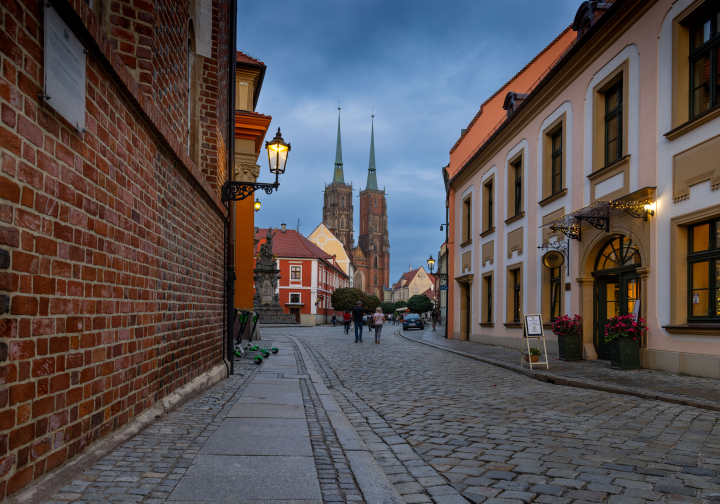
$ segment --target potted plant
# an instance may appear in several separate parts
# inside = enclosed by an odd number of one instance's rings
[[[582,351],[582,320],[580,316],[576,314],[571,318],[567,315],[559,316],[552,324],[552,331],[557,336],[558,340],[559,358],[565,361],[569,361],[582,360],[583,356]]]
[[[542,354],[538,348],[529,347],[529,355],[526,354],[524,357],[526,362],[530,362],[535,363],[539,361],[539,358]]]
[[[625,315],[623,316],[616,316],[609,320],[605,327],[605,336],[604,341],[608,345],[611,363],[611,367],[617,369],[640,369],[639,350],[639,343],[643,331],[647,330],[644,319],[640,318],[636,321],[632,315]]]

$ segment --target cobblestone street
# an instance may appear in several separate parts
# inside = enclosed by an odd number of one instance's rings
[[[656,502],[720,503],[720,425],[717,412],[637,397],[543,383],[519,374],[411,341],[399,335],[399,326],[386,326],[381,345],[375,345],[369,333],[359,345],[340,328],[263,328],[264,338],[281,347],[281,357],[272,357],[259,368],[242,359],[238,374],[216,385],[125,443],[58,490],[47,503],[134,502],[179,504],[193,502],[283,502],[290,503],[351,502],[506,503],[568,503],[605,502],[614,504]],[[277,456],[258,478],[245,476],[258,459],[241,458],[246,465],[226,463],[206,474],[208,454],[243,455],[232,451],[232,446],[262,446],[271,455],[276,448],[266,434],[244,441],[249,431],[231,432],[226,442],[217,435],[257,405],[279,412],[291,410],[299,414],[251,420],[259,427],[283,420],[305,418],[297,436],[309,438],[306,460],[315,462],[302,476],[307,485],[282,484],[283,473],[304,457]],[[257,400],[248,392],[254,387],[265,387]],[[286,390],[297,386],[297,401]],[[392,491],[383,493],[383,483]]]
[[[720,502],[720,423],[715,412],[616,394],[544,384],[492,366],[405,341],[393,326],[388,326],[381,345],[368,344],[356,345],[339,330],[324,328],[297,332],[305,343],[314,348],[328,383],[345,399],[339,403],[407,502],[463,502],[451,497],[457,494],[472,502],[503,503],[537,502],[572,503],[589,502],[632,503],[655,502]]]

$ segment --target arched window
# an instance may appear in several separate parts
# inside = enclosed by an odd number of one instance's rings
[[[340,204],[341,208],[345,208],[345,198],[343,197],[341,197],[341,201]]]
[[[361,290],[365,290],[363,288],[363,281],[361,272],[357,271],[355,275],[354,288]]]
[[[378,265],[378,259],[377,254],[374,258],[374,265],[377,269]]]
[[[614,268],[637,266],[641,265],[641,260],[637,245],[629,238],[624,236],[617,236],[610,241],[602,250],[598,256],[596,264],[596,270],[602,270]]]
[[[377,285],[377,275],[374,275],[374,285]]]
[[[377,208],[377,197],[375,197],[374,200],[374,207]]]

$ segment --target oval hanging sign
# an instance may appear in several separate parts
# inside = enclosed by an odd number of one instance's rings
[[[554,269],[558,268],[563,265],[564,261],[564,256],[561,252],[555,251],[548,251],[543,257],[542,261],[545,266],[550,269]]]

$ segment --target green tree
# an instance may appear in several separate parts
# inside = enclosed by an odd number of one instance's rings
[[[350,287],[344,287],[346,288],[341,288],[334,291],[331,297],[331,302],[333,309],[343,311],[351,311],[356,306],[358,301],[361,301],[365,307],[366,302],[365,295],[361,290]]]
[[[424,294],[411,296],[407,304],[409,310],[413,313],[419,314],[431,311],[434,307],[433,302]]]
[[[363,303],[366,313],[374,313],[377,307],[381,305],[381,303],[378,297],[374,295],[366,295]]]
[[[390,314],[394,313],[395,309],[395,307],[394,303],[390,302],[382,302],[380,306],[383,313],[386,314]]]
[[[398,310],[398,309],[407,307],[408,305],[407,301],[401,300],[394,303],[394,310]]]

